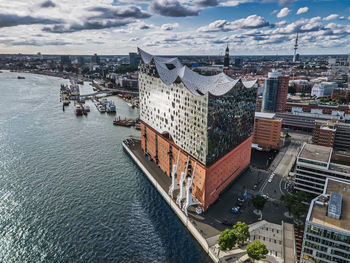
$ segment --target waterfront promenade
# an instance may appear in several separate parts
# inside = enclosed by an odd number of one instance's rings
[[[199,215],[195,212],[195,207],[190,207],[188,213],[188,218],[176,203],[176,197],[179,190],[174,191],[174,200],[169,196],[168,192],[171,181],[170,177],[166,176],[156,164],[148,159],[144,154],[141,148],[139,140],[133,139],[133,144],[128,144],[123,143],[124,148],[127,152],[157,189],[179,218],[197,240],[213,260],[214,262],[218,262],[221,258],[226,256],[226,253],[217,251],[216,247],[218,236],[224,229],[232,227],[238,221],[243,221],[250,224],[258,221],[258,217],[253,211],[254,209],[249,200],[243,205],[241,213],[235,215],[231,213],[231,208],[235,205],[237,197],[242,195],[244,188],[252,189],[249,184],[254,184],[254,171],[246,171],[230,186],[224,192],[220,197],[218,201],[211,206],[203,213]],[[273,202],[267,202],[266,206],[263,211],[263,219],[280,224],[282,220],[288,223],[288,219],[283,217],[283,212],[285,209],[278,201]],[[248,197],[259,193],[251,190],[248,190]]]

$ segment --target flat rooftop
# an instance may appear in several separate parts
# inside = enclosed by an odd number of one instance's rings
[[[257,112],[255,112],[255,113],[255,117],[257,118],[261,118],[274,119],[276,114],[274,113]]]
[[[341,216],[339,220],[331,217],[327,216],[328,209],[328,205],[322,206],[314,203],[312,209],[311,215],[309,221],[337,229],[344,231],[350,231],[350,183],[343,182],[338,180],[328,179],[328,184],[327,184],[325,193],[330,195],[332,191],[333,192],[337,193],[342,195],[342,199]]]
[[[301,151],[299,155],[300,158],[304,158],[307,159],[321,162],[328,163],[329,159],[332,152],[332,148],[318,145],[310,144],[305,144]]]

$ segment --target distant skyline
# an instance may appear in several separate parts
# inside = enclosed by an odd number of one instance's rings
[[[230,48],[230,55],[292,55],[296,34],[299,33],[299,54],[350,54],[350,0],[198,0],[130,0],[103,0],[99,1],[85,0],[33,0],[29,2],[21,0],[3,0],[0,4],[0,54],[8,53],[77,54],[90,54],[97,53],[101,55],[126,54],[136,51],[137,45],[150,53],[159,54],[198,55],[223,55],[227,44]]]

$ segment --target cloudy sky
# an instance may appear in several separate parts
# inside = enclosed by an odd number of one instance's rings
[[[220,55],[228,43],[232,55],[267,54],[291,54],[293,50],[293,43],[297,33],[299,34],[301,54],[341,54],[350,53],[350,0],[30,0],[0,0],[0,53],[33,53],[40,52],[45,54],[124,54],[135,51],[137,46],[156,54],[197,54]]]

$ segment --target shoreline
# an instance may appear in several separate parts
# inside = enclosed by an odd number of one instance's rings
[[[185,214],[172,198],[168,194],[159,183],[151,174],[145,166],[141,162],[138,158],[126,144],[122,141],[123,148],[133,160],[152,184],[163,198],[164,200],[178,217],[183,224],[196,240],[201,246],[204,251],[206,252],[213,262],[218,263],[219,259],[213,252],[210,248],[211,248],[205,237],[203,237],[195,226],[191,221],[189,217],[185,215]]]

